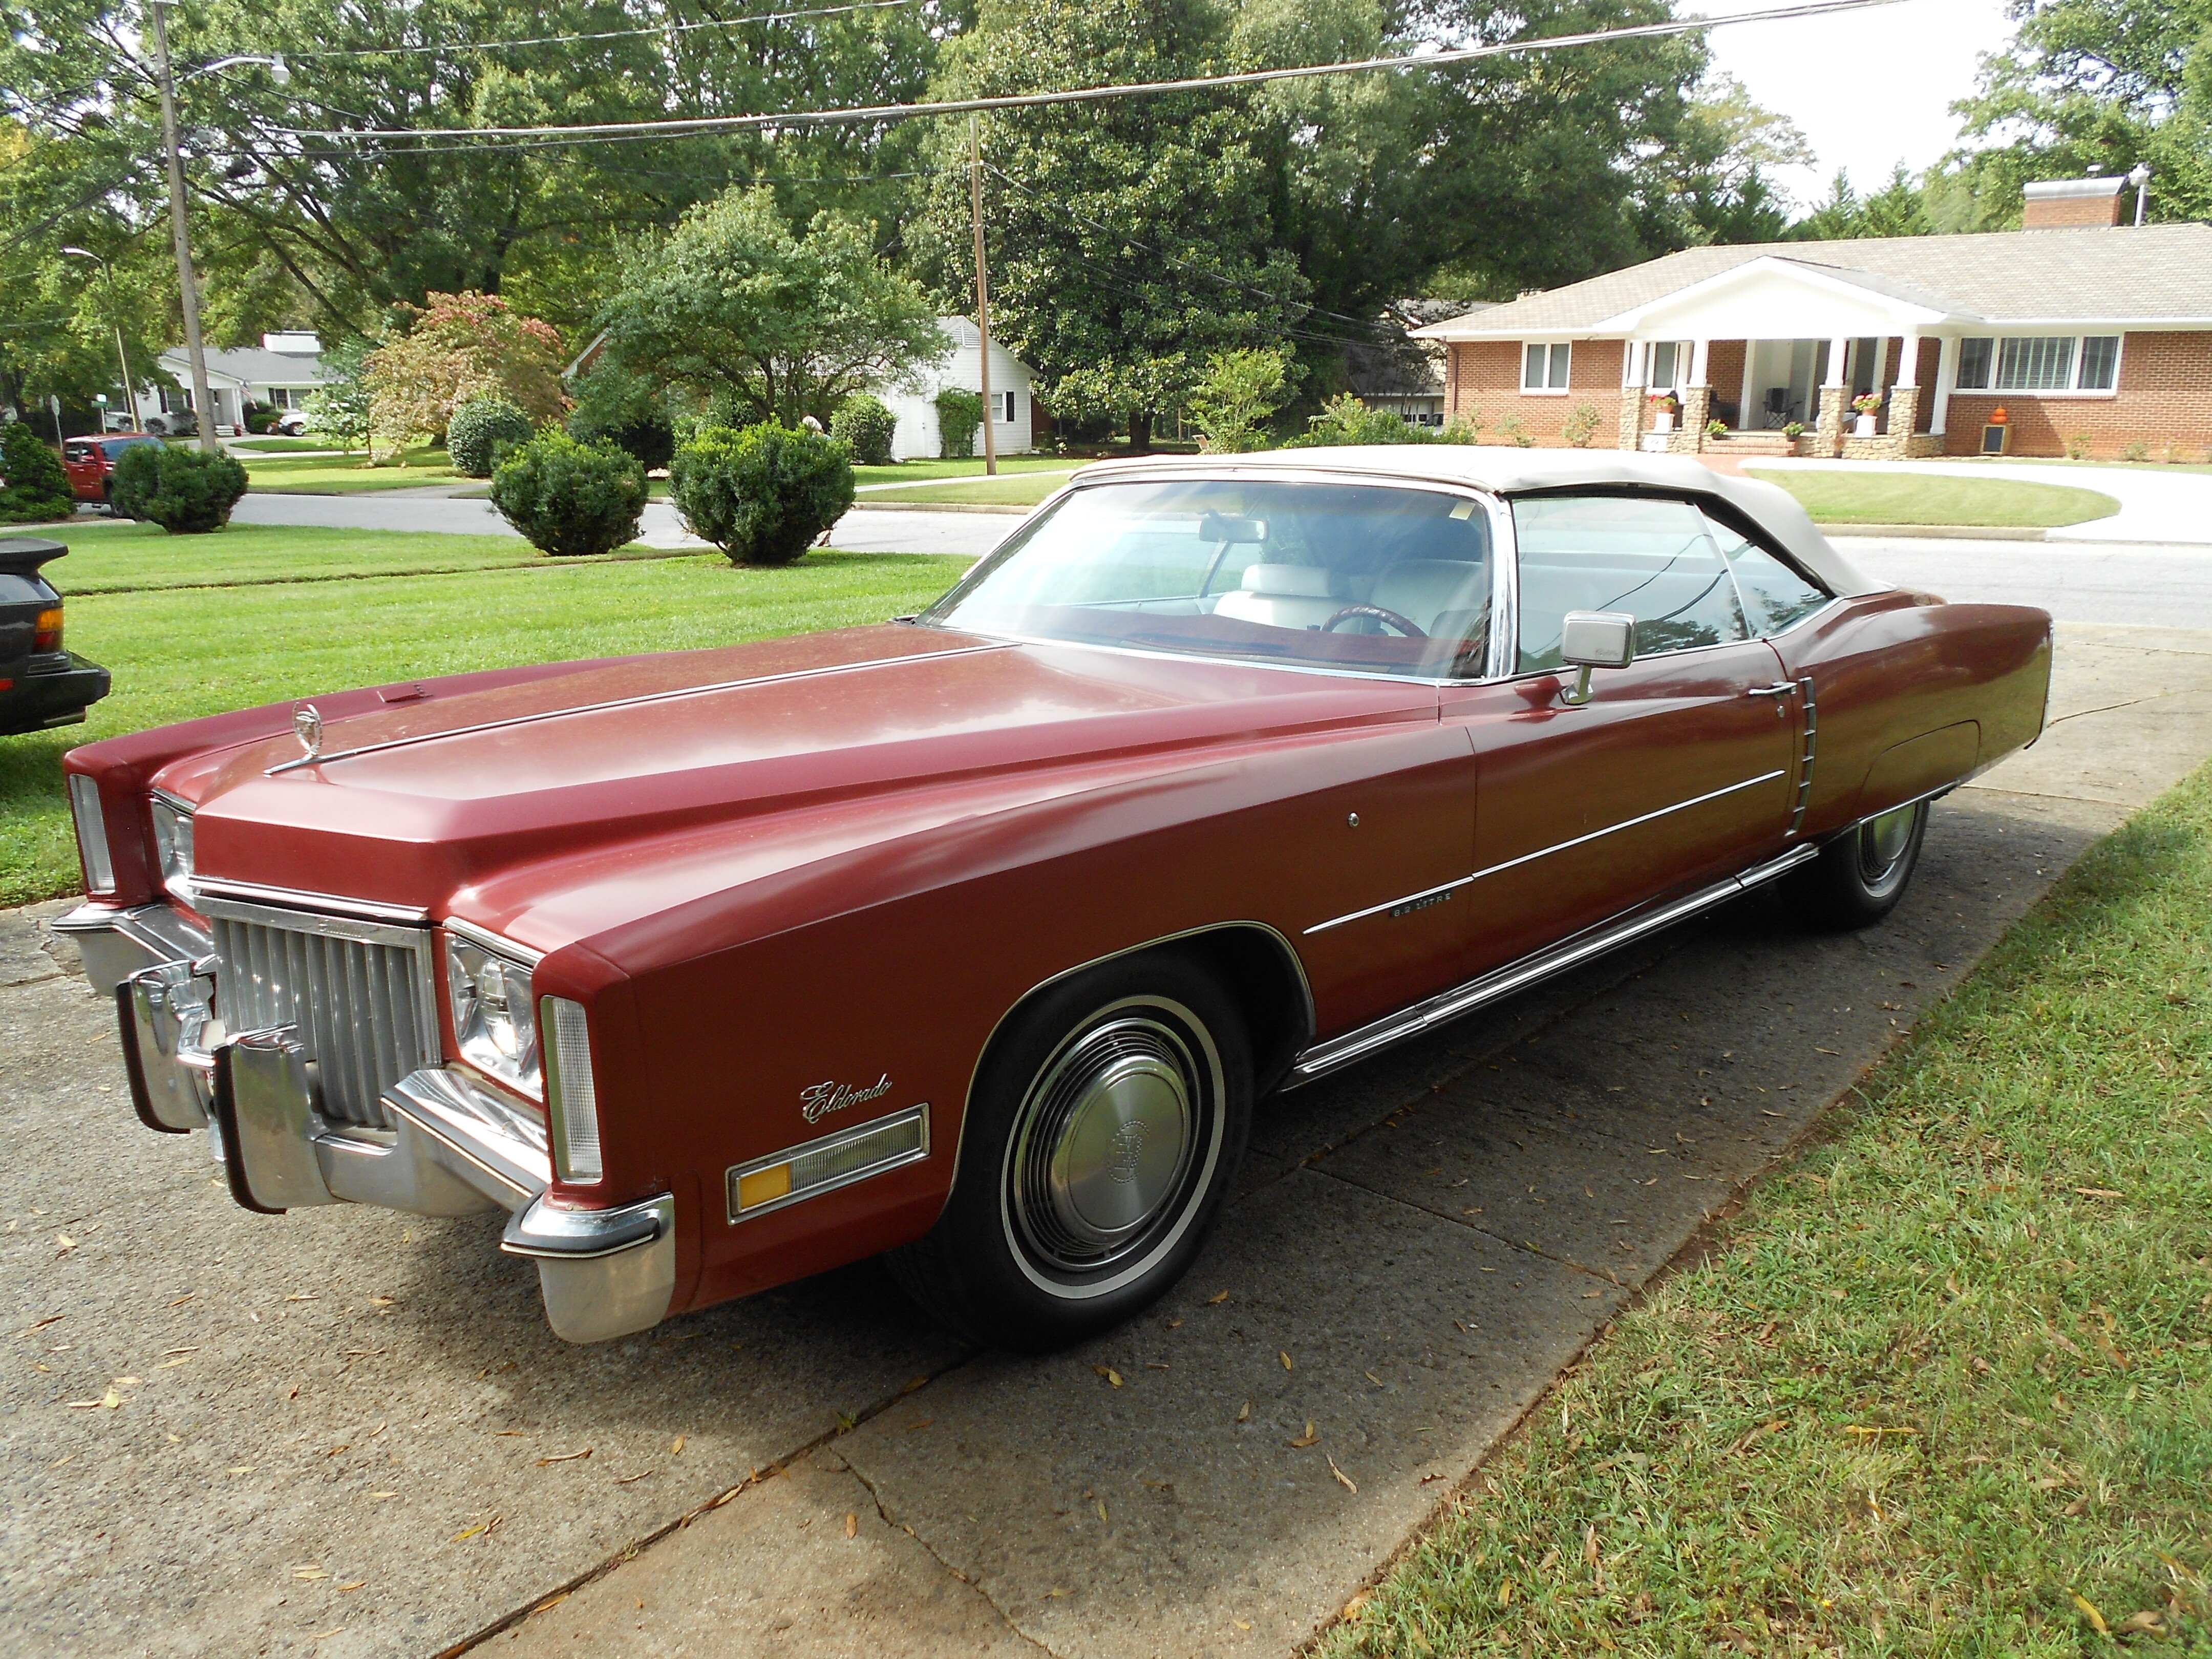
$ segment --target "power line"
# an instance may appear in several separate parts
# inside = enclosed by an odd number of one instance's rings
[[[896,8],[922,3],[925,0],[855,0],[851,3],[726,19],[708,19],[635,28],[476,42],[465,41],[372,47],[316,49],[281,53],[289,61],[487,52],[520,47],[577,43],[651,36],[672,36],[701,29],[738,27],[745,25]]]
[[[1741,23],[1792,20],[1863,10],[1898,3],[1902,0],[1806,0],[1801,3],[1734,16],[1695,18],[1432,52],[1135,83],[1102,85],[1049,92],[804,111],[568,125],[425,129],[323,130],[272,127],[281,136],[342,142],[422,138],[593,137],[643,132],[691,132],[902,120],[916,116],[973,113],[1243,87],[1371,70],[1433,70],[1496,57],[1546,52],[1620,40],[1677,36]]]

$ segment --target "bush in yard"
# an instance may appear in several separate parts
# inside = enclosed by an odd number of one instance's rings
[[[535,431],[528,416],[508,399],[495,394],[474,398],[456,410],[447,431],[447,454],[453,469],[468,477],[490,477],[503,447],[528,442]]]
[[[828,431],[831,438],[847,445],[856,465],[884,465],[892,461],[892,446],[896,423],[896,417],[881,400],[867,393],[855,393],[847,398],[834,412]]]
[[[4,479],[4,488],[0,488],[0,523],[32,523],[70,517],[75,509],[75,498],[68,477],[56,453],[21,420],[0,427],[0,479]]]
[[[1371,409],[1349,391],[1326,401],[1320,413],[1309,418],[1307,432],[1291,447],[1329,447],[1433,442],[1437,438],[1428,429],[1407,422],[1392,410]]]
[[[1190,414],[1204,435],[1206,452],[1218,453],[1246,453],[1266,447],[1265,424],[1289,396],[1291,360],[1288,353],[1277,350],[1247,349],[1216,354],[1187,400]]]
[[[1517,447],[1526,448],[1532,447],[1534,441],[1518,416],[1508,416],[1499,422],[1498,432]]]
[[[969,459],[975,455],[979,428],[983,417],[983,403],[980,393],[958,387],[947,387],[939,392],[933,400],[939,424],[941,454],[944,459]]]
[[[539,550],[559,556],[605,554],[635,538],[648,494],[644,471],[636,458],[611,444],[581,444],[560,428],[552,428],[507,453],[492,475],[490,499],[508,523]]]
[[[1562,437],[1571,447],[1588,449],[1601,423],[1601,413],[1595,405],[1585,403],[1576,406],[1563,424]]]
[[[854,492],[851,463],[845,445],[823,436],[767,422],[742,430],[708,426],[678,450],[672,468],[672,495],[678,508],[694,532],[715,544],[734,563],[776,566],[793,562],[852,506]]]
[[[155,523],[173,534],[201,534],[222,529],[228,522],[233,507],[246,491],[247,476],[241,464],[222,453],[162,444],[134,446],[122,452],[111,477],[111,504],[118,516]]]

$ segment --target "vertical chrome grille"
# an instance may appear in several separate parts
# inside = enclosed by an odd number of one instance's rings
[[[204,904],[215,925],[217,1011],[230,1032],[288,1024],[295,1026],[315,1065],[323,1115],[349,1125],[394,1127],[379,1097],[386,1085],[441,1059],[429,931],[210,898]]]

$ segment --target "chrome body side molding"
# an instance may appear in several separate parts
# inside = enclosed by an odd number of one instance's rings
[[[1778,858],[1682,897],[1625,915],[1339,1036],[1310,1047],[1295,1060],[1281,1088],[1286,1091],[1304,1085],[1388,1046],[1503,998],[1742,894],[1817,856],[1819,849],[1809,843],[1799,845]]]

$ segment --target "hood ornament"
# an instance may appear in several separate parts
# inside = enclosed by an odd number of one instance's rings
[[[322,749],[324,729],[323,717],[311,702],[295,708],[293,720],[293,730],[310,761],[319,758]]]

